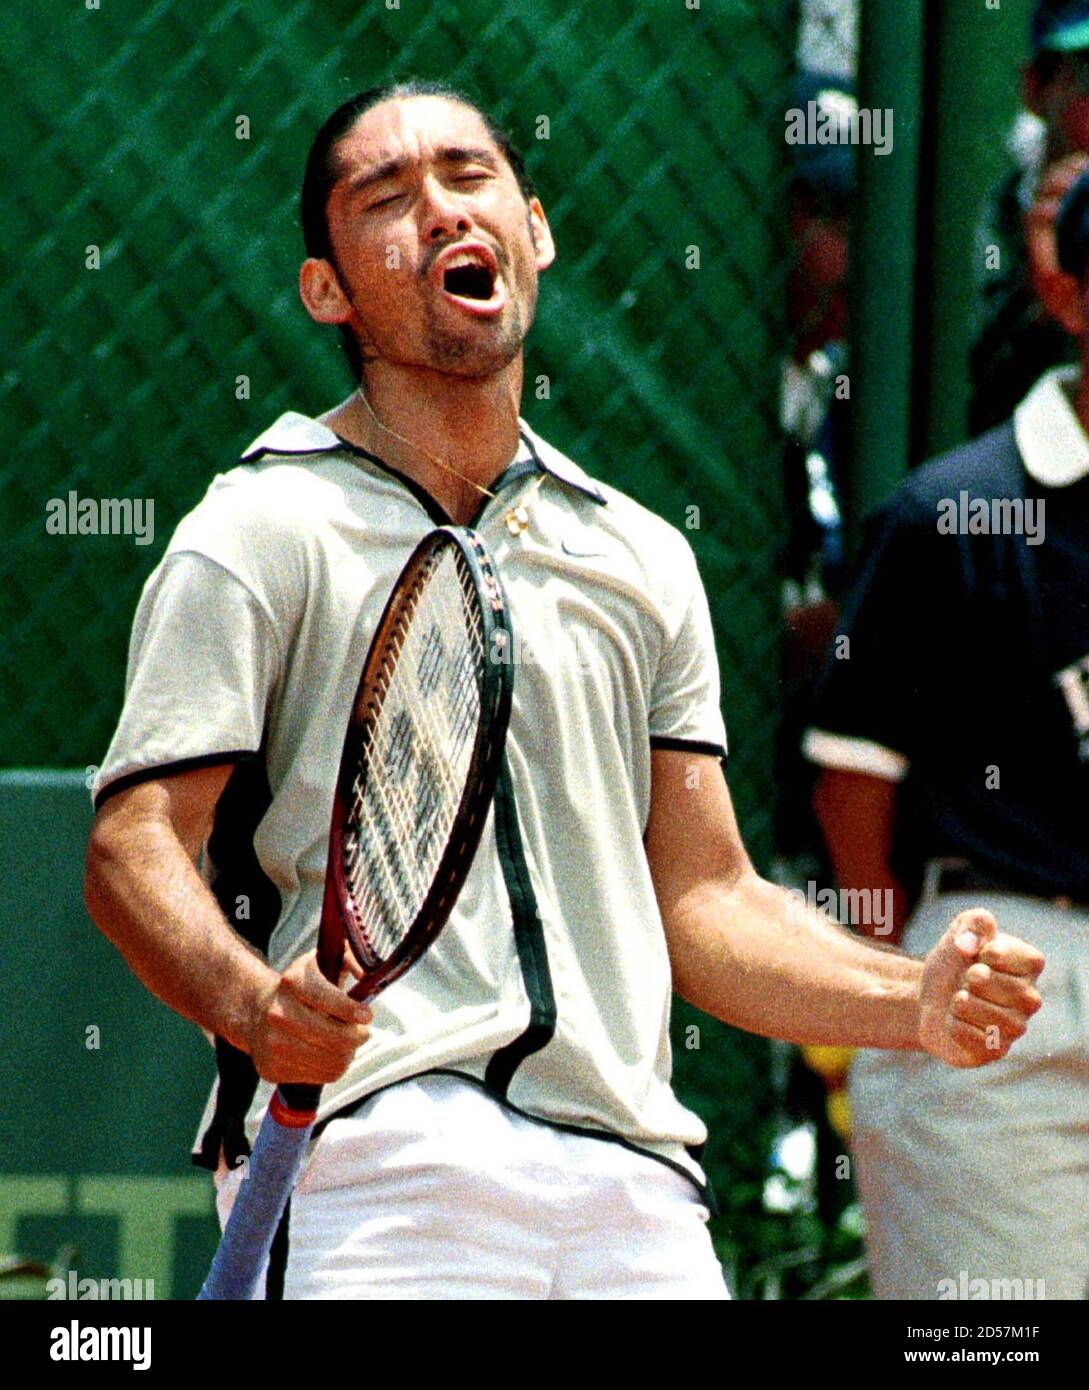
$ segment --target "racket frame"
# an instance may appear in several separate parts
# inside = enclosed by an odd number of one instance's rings
[[[471,528],[439,527],[425,535],[404,564],[373,635],[356,690],[343,743],[331,817],[327,866],[317,947],[319,968],[333,984],[340,979],[346,943],[366,974],[347,992],[355,1000],[367,1001],[407,971],[442,930],[472,864],[494,794],[503,756],[513,697],[512,635],[505,595],[486,547]],[[484,654],[480,721],[476,740],[454,824],[462,833],[451,836],[439,862],[432,885],[403,940],[412,950],[399,949],[383,961],[371,951],[359,923],[346,879],[344,845],[348,805],[373,721],[359,716],[368,708],[384,664],[390,637],[423,577],[440,563],[443,551],[455,546],[466,564],[479,598]],[[268,1107],[279,1124],[298,1129],[315,1122],[322,1087],[288,1082],[276,1089]]]
[[[424,537],[408,559],[380,618],[355,694],[335,791],[329,839],[329,853],[319,939],[319,961],[328,978],[338,979],[346,940],[365,975],[348,993],[356,1000],[366,1000],[401,976],[437,936],[450,914],[477,850],[500,771],[511,710],[513,690],[512,642],[507,603],[488,553],[474,530],[441,526]],[[413,950],[396,950],[384,960],[371,951],[348,886],[345,865],[345,827],[356,776],[360,773],[377,712],[376,693],[391,638],[417,589],[452,546],[460,553],[480,601],[483,659],[478,729],[459,805],[430,887],[403,939]]]

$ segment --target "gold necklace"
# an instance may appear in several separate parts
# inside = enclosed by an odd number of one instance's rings
[[[360,383],[356,388],[356,392],[372,419],[379,429],[424,456],[439,469],[451,474],[474,489],[482,495],[493,500],[497,494],[472,480],[441,460],[424,447],[406,438],[380,421],[373,409]]]

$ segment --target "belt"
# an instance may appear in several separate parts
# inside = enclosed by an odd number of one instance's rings
[[[972,892],[1010,894],[1051,902],[1054,906],[1089,911],[1089,902],[1072,898],[1068,895],[1051,895],[995,876],[978,868],[966,859],[938,857],[928,860],[924,866],[923,898],[931,898],[942,893],[967,893]]]

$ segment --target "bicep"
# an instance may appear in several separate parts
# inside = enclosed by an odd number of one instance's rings
[[[151,828],[169,829],[192,860],[196,860],[212,829],[216,807],[234,768],[233,762],[188,770],[159,778],[149,778],[112,795],[97,812],[91,831],[91,853],[108,846],[116,851],[133,850]]]

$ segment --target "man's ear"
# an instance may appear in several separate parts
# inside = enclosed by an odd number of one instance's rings
[[[554,261],[556,253],[553,238],[542,206],[539,199],[535,197],[528,202],[530,231],[536,253],[535,259],[538,272],[547,269]]]
[[[1088,284],[1083,284],[1075,276],[1061,272],[1045,275],[1037,274],[1034,278],[1034,286],[1046,312],[1072,336],[1080,339],[1085,335],[1087,324],[1086,312]]]
[[[327,259],[311,257],[304,261],[300,269],[299,282],[300,297],[309,315],[317,322],[331,324],[343,324],[352,316],[352,307],[340,284],[336,271]]]
[[[1081,153],[1066,156],[1054,162],[1041,175],[1032,204],[1023,219],[1024,240],[1030,283],[1047,313],[1068,333],[1080,339],[1086,331],[1085,275],[1079,277],[1065,272],[1059,262],[1056,225],[1065,198],[1077,181],[1089,168],[1089,155]]]

